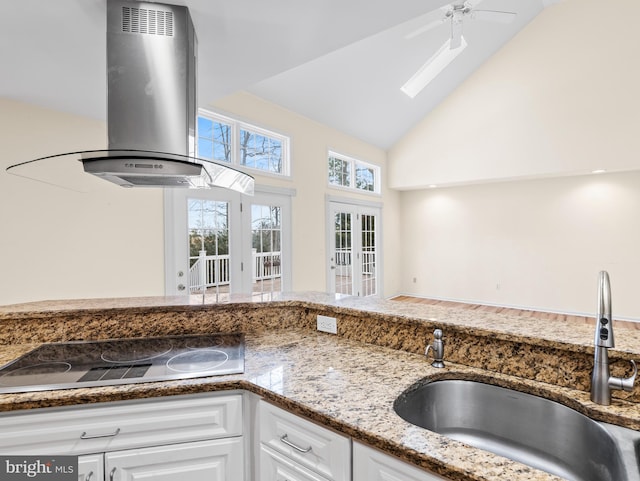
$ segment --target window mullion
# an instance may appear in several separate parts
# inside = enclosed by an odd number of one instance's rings
[[[233,165],[240,165],[240,153],[239,126],[237,122],[232,122],[232,146],[233,144],[231,159]]]
[[[350,161],[350,173],[351,171],[350,178],[350,182],[349,187],[353,189],[357,189],[356,178],[356,162],[357,161],[354,160]]]

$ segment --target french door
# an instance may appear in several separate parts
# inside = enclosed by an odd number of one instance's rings
[[[329,293],[357,296],[374,296],[380,294],[380,274],[381,260],[379,248],[380,226],[380,209],[376,207],[369,207],[330,201],[328,219],[328,243],[329,247],[328,272],[328,289]]]
[[[290,288],[290,195],[259,193],[251,197],[227,190],[198,190],[166,189],[165,195],[165,290],[167,295],[193,294],[276,293]]]

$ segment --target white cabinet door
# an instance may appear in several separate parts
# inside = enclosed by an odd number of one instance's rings
[[[243,447],[242,438],[234,438],[163,446],[105,453],[105,472],[107,481],[138,481],[142,480],[165,481],[240,481],[244,479]]]
[[[103,454],[95,454],[91,455],[78,456],[78,481],[102,481],[104,478],[104,463]]]
[[[405,462],[359,443],[353,442],[353,481],[441,481],[447,479],[437,475],[427,472]]]

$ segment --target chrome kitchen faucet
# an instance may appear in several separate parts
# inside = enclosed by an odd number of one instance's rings
[[[634,372],[630,378],[622,378],[611,376],[608,355],[608,348],[614,348],[614,338],[611,302],[611,291],[609,277],[607,271],[600,271],[598,282],[598,301],[594,343],[594,366],[591,379],[591,400],[596,403],[609,406],[611,402],[611,390],[617,390],[632,391],[637,373],[637,367],[635,361],[631,360]]]

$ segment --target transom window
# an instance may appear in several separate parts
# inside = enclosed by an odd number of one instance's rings
[[[274,173],[282,173],[282,140],[247,129],[240,128],[240,164],[254,169],[263,170]]]
[[[289,176],[289,138],[279,134],[223,116],[201,110],[198,117],[197,156],[206,159],[230,163],[267,173],[285,176]]]
[[[231,162],[232,142],[232,130],[231,125],[208,117],[199,116],[197,124],[198,136],[198,156],[206,159],[227,162]]]
[[[330,185],[343,187],[356,190],[376,193],[380,193],[380,167],[340,154],[329,152],[328,159],[328,180]]]

